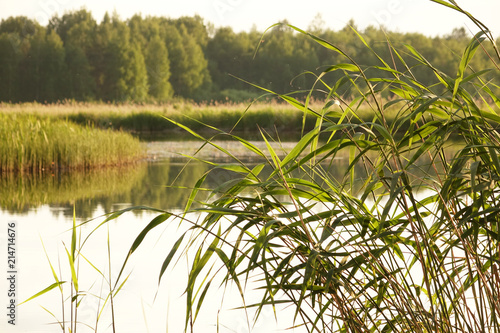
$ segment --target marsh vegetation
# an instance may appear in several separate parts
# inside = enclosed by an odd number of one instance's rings
[[[10,114],[0,113],[0,175],[9,172],[30,172],[35,173],[48,172],[55,172],[60,169],[87,169],[115,165],[121,165],[136,161],[143,155],[143,149],[139,141],[129,134],[121,132],[115,132],[77,125],[73,123],[61,120],[44,119],[28,114],[22,114],[14,113]]]

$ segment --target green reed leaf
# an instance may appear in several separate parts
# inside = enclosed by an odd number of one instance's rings
[[[35,294],[24,301],[18,304],[19,305],[23,304],[29,301],[45,294],[53,289],[57,287],[59,287],[63,284],[67,282],[65,281],[57,281],[59,282],[55,282],[46,288]]]

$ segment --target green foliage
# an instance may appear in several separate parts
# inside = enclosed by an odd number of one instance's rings
[[[6,33],[0,33],[0,63],[4,65],[0,65],[0,77],[2,78],[0,81],[0,100],[7,101],[17,100],[18,89],[17,88],[19,84],[18,79],[18,67],[21,60],[21,54],[15,51],[18,46],[18,42],[12,38],[12,36]]]
[[[76,225],[76,212],[73,206],[73,221],[71,231],[71,238],[70,249],[63,241],[63,246],[66,253],[67,262],[70,272],[67,277],[62,273],[60,260],[58,267],[53,265],[42,242],[43,247],[55,282],[27,299],[20,303],[20,305],[42,296],[54,289],[58,288],[61,298],[61,310],[60,317],[56,315],[47,308],[41,307],[52,316],[62,332],[76,332],[81,323],[80,314],[80,308],[87,302],[97,304],[95,311],[95,320],[92,327],[87,323],[83,324],[97,332],[99,326],[109,325],[115,333],[114,299],[121,290],[128,277],[124,277],[123,281],[119,286],[115,281],[111,271],[111,254],[109,230],[107,236],[107,255],[108,267],[98,267],[84,255],[84,247],[88,237],[82,240],[81,225]],[[87,278],[82,282],[81,274],[85,267],[87,269],[101,280],[101,285],[97,295],[92,289],[97,285],[98,280],[89,283]],[[110,310],[110,324],[101,324],[102,320],[108,309]],[[106,287],[107,291],[105,292],[103,287]],[[64,277],[68,281],[63,281]]]
[[[73,44],[81,48],[87,52],[89,52],[95,42],[97,23],[90,12],[84,9],[81,9],[73,12],[65,13],[62,17],[54,16],[50,21],[48,25],[49,30],[55,30],[65,45]]]
[[[166,22],[162,22],[166,25],[162,29],[161,34],[165,40],[166,45],[168,50],[171,67],[171,81],[175,94],[184,97],[192,97],[196,90],[201,87],[204,83],[210,82],[207,64],[201,45],[197,44],[195,37],[189,34],[187,29],[182,24],[179,30],[175,25]]]
[[[125,21],[115,15],[106,14],[101,22],[96,22],[89,11],[82,9],[52,18],[46,28],[24,17],[12,17],[0,22],[0,72],[2,79],[0,86],[0,101],[29,101],[48,102],[67,99],[82,101],[98,100],[116,102],[164,101],[175,97],[201,101],[220,100],[222,90],[247,90],[251,95],[259,91],[244,82],[250,82],[283,94],[310,88],[324,69],[331,64],[343,61],[341,55],[331,52],[284,25],[276,25],[264,34],[255,30],[248,32],[235,32],[229,27],[214,29],[198,16],[174,19],[136,15]],[[364,69],[366,77],[391,77],[388,73],[373,66],[379,57],[401,71],[406,64],[420,82],[429,86],[439,82],[433,71],[403,51],[398,58],[391,52],[387,37],[396,49],[403,44],[413,45],[432,65],[451,77],[460,61],[460,53],[470,37],[463,28],[453,30],[449,35],[429,37],[416,33],[388,32],[370,25],[362,34],[368,49],[352,28],[356,25],[352,20],[339,31],[324,28],[320,22],[314,26],[316,35],[325,40],[333,41]],[[486,51],[473,58],[470,64],[471,68],[486,68],[491,65],[489,54],[496,52],[493,44],[484,45]],[[336,91],[347,99],[352,99],[355,94],[350,85],[342,84]],[[339,71],[325,78],[331,86],[343,76]],[[498,83],[499,74],[489,72],[483,78]],[[382,97],[391,98],[395,95],[386,88]],[[320,99],[323,93],[315,90],[312,95]],[[58,41],[54,32],[62,42]]]
[[[146,98],[148,90],[146,66],[142,52],[137,44],[130,41],[130,28],[115,15],[111,18],[107,17],[99,27],[100,40],[104,51],[104,56],[101,60],[105,62],[103,75],[98,85],[98,89],[101,93],[102,100],[119,101],[125,101],[130,100],[141,101]]]
[[[38,44],[36,43],[31,47],[29,56],[35,62],[31,63],[31,70],[37,73],[34,78],[39,80],[36,84],[36,94],[34,100],[53,102],[62,98],[61,92],[63,89],[62,85],[63,81],[63,74],[65,70],[65,66],[64,62],[65,56],[65,51],[61,39],[54,31],[46,32],[45,40],[39,41],[42,43]]]
[[[95,59],[93,56],[96,41],[97,23],[92,17],[90,13],[83,9],[75,12],[65,14],[60,18],[56,16],[52,18],[49,24],[49,29],[56,31],[63,42],[66,53],[65,61],[67,70],[66,75],[61,79],[65,86],[62,90],[63,97],[71,99],[84,101],[95,99],[96,93],[96,84],[92,72],[92,66],[91,61]]]
[[[231,28],[227,27],[218,29],[213,37],[209,40],[206,52],[209,63],[210,72],[212,79],[219,89],[223,90],[230,89],[248,89],[248,85],[233,78],[230,75],[249,81],[254,81],[255,77],[253,71],[247,69],[249,65],[255,70],[252,59],[255,52],[255,47],[256,46],[261,34],[235,33]]]
[[[127,66],[124,70],[126,74],[126,80],[125,84],[126,90],[126,95],[125,100],[141,101],[145,100],[148,94],[149,89],[148,80],[148,76],[145,61],[142,52],[137,44],[131,46],[131,49],[127,53]]]
[[[195,104],[189,103],[157,104],[145,104],[141,105],[133,104],[83,103],[68,102],[64,103],[43,105],[37,103],[7,104],[0,104],[5,114],[25,113],[38,117],[56,120],[69,120],[79,125],[105,129],[123,130],[143,135],[154,134],[162,134],[163,136],[179,138],[184,133],[179,133],[176,126],[164,118],[166,117],[184,123],[194,129],[214,134],[214,129],[207,128],[204,123],[208,124],[214,127],[243,132],[257,136],[259,128],[273,134],[277,129],[285,130],[287,134],[297,137],[300,133],[303,125],[302,112],[287,104],[274,102],[254,103],[249,109],[246,102],[238,103],[231,103]],[[255,95],[236,91],[222,91],[221,99],[232,98],[245,100]],[[306,128],[311,129],[314,125],[313,117],[307,117]],[[369,120],[374,115],[367,109],[363,114],[364,119]],[[389,121],[393,120],[393,115],[388,114]]]
[[[221,90],[219,96],[214,96],[215,99],[222,102],[239,103],[246,102],[248,103],[261,97],[259,93],[251,91],[246,90],[228,89],[224,89],[226,90]]]
[[[53,102],[59,100],[62,96],[61,92],[64,86],[61,79],[65,69],[64,58],[65,60],[65,50],[59,36],[53,31],[48,31],[44,28],[37,26],[32,33],[24,34],[26,27],[10,27],[9,23],[9,29],[3,29],[2,39],[5,50],[1,56],[3,61],[0,70],[5,72],[6,84],[10,85],[2,93],[6,99],[11,101],[26,100],[38,100],[46,102]],[[25,25],[31,26],[26,21]],[[16,32],[12,29],[19,29]]]
[[[71,44],[66,47],[66,61],[67,75],[63,81],[68,85],[61,90],[65,93],[65,97],[74,100],[87,101],[95,98],[95,83],[92,76],[92,72],[90,64],[83,49],[78,46],[72,45]]]
[[[149,89],[149,95],[159,101],[164,101],[170,99],[173,94],[172,86],[169,80],[171,75],[170,70],[170,63],[168,57],[168,51],[165,45],[159,36],[156,36],[150,40],[145,51],[145,62],[147,69]]]

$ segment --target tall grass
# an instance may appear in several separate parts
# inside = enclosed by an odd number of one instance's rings
[[[54,281],[52,284],[20,303],[20,305],[37,298],[55,289],[59,292],[61,299],[61,309],[60,314],[55,314],[49,309],[41,307],[55,320],[52,324],[59,327],[60,331],[77,333],[83,325],[85,330],[99,331],[99,327],[106,326],[116,333],[114,309],[114,299],[121,290],[128,278],[125,278],[121,285],[115,285],[112,275],[110,238],[108,227],[106,243],[107,252],[105,256],[107,260],[107,267],[99,267],[88,259],[82,251],[88,238],[82,238],[81,229],[77,226],[75,209],[73,212],[73,221],[71,231],[71,240],[68,247],[63,241],[65,256],[67,260],[64,275],[60,258],[57,267],[48,255],[44,244],[42,243]],[[96,305],[91,309],[95,319],[94,323],[82,322],[80,309],[84,306]],[[97,280],[92,282],[87,279],[81,279],[81,271],[86,265],[94,275],[97,276]],[[99,288],[100,282],[100,294],[95,294],[92,289]]]
[[[222,129],[248,133],[257,133],[260,127],[271,133],[279,130],[282,135],[292,132],[300,133],[303,125],[303,113],[287,103],[268,100],[264,102],[256,101],[250,105],[241,103],[227,103],[195,104],[187,102],[180,102],[165,104],[148,104],[144,105],[134,104],[75,103],[71,102],[64,102],[56,104],[25,103],[19,104],[1,104],[0,108],[4,114],[17,114],[21,113],[33,115],[42,118],[70,120],[77,124],[99,128],[123,130],[135,133],[154,133],[179,135],[178,127],[165,119],[166,117],[177,121],[181,121],[189,127],[200,131],[211,132],[203,123]],[[364,108],[363,119],[368,120],[374,115],[371,110]],[[309,116],[306,120],[306,128],[311,129],[314,125],[314,118]],[[390,121],[395,116],[395,112],[391,112]],[[320,103],[315,101],[314,106]]]
[[[86,169],[104,166],[124,164],[137,160],[142,154],[142,148],[140,142],[129,134],[85,127],[61,120],[47,119],[42,119],[33,115],[19,114],[0,114],[0,172],[17,171],[41,172],[47,170],[55,170],[63,168],[70,169]]]
[[[246,308],[254,307],[258,316],[264,307],[293,306],[296,317],[289,327],[301,327],[311,332],[500,332],[500,300],[500,206],[499,117],[495,111],[500,101],[493,91],[498,88],[481,79],[488,69],[470,68],[469,63],[476,52],[483,52],[481,44],[494,40],[478,21],[474,21],[481,29],[464,51],[455,77],[448,76],[432,65],[410,45],[396,47],[387,40],[394,62],[388,63],[376,54],[379,63],[373,65],[382,74],[378,77],[367,77],[365,69],[335,45],[292,26],[297,31],[308,36],[323,47],[344,57],[345,62],[333,65],[318,76],[316,88],[328,91],[323,107],[317,108],[288,96],[279,97],[316,120],[314,128],[304,134],[298,144],[281,159],[268,144],[270,156],[264,164],[248,165],[234,157],[234,165],[216,165],[240,174],[240,179],[230,181],[213,190],[212,200],[205,203],[205,208],[190,209],[196,194],[203,189],[204,177],[198,181],[186,206],[186,212],[195,211],[203,214],[201,220],[193,221],[189,236],[181,235],[166,258],[161,272],[173,261],[182,244],[194,253],[186,286],[187,304],[186,327],[193,331],[197,313],[205,302],[206,292],[217,275],[239,287]],[[340,178],[329,172],[333,159],[344,151],[348,151],[350,163]],[[418,82],[413,73],[423,68],[432,69],[439,83],[429,87]],[[260,303],[248,305],[245,300],[244,288],[252,281],[261,293]],[[464,143],[451,159],[447,157],[448,138],[458,134]],[[345,101],[336,92],[340,85],[349,85],[358,94],[354,101]],[[221,131],[244,145],[258,157],[265,158],[266,154],[246,140]],[[361,105],[369,106],[374,117],[367,122],[358,112]],[[328,75],[333,72],[344,74],[341,80],[328,85]],[[389,89],[397,98],[388,102],[381,99],[380,93]],[[176,123],[211,146],[216,144],[186,127]],[[397,107],[395,121],[389,121],[385,111]],[[498,71],[498,55],[491,55],[493,70]],[[463,12],[454,2],[435,1]],[[153,226],[149,225],[138,238],[138,243]],[[424,157],[431,160],[424,167],[421,162]],[[262,140],[272,140],[263,131]],[[263,173],[264,168],[272,168],[272,173]],[[364,172],[354,172],[360,164]],[[370,47],[359,34],[366,48]]]

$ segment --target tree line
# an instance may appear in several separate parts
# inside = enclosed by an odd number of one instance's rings
[[[225,100],[238,101],[259,94],[248,82],[282,93],[310,88],[318,79],[317,75],[332,64],[348,62],[337,53],[326,50],[306,36],[297,33],[285,25],[276,26],[264,34],[260,31],[236,32],[229,27],[215,29],[198,16],[176,18],[156,17],[136,15],[124,21],[116,14],[106,14],[99,24],[88,10],[82,9],[60,16],[54,16],[45,27],[25,17],[11,17],[0,21],[0,101],[9,102],[35,101],[42,102],[54,102],[67,99],[79,101],[140,102],[167,101],[175,97],[198,101]],[[453,76],[459,63],[461,54],[471,37],[465,29],[456,29],[447,36],[430,37],[417,33],[397,33],[370,26],[362,31],[363,42],[353,28],[356,24],[352,21],[341,30],[326,29],[319,18],[308,27],[310,32],[338,46],[365,68],[368,76],[377,74],[376,64],[380,61],[377,56],[396,67],[401,66],[400,55],[410,66],[406,69],[424,84],[431,85],[437,81],[434,73],[427,68],[412,67],[411,53],[402,44],[411,45],[437,68]],[[487,52],[478,52],[470,67],[481,69],[492,66]],[[333,73],[322,78],[325,84],[338,84],[339,74]],[[401,48],[401,54],[391,53],[388,42]],[[349,95],[349,90],[339,85],[339,93]],[[363,46],[364,42],[370,44],[371,50]],[[317,84],[319,95],[321,86]]]

